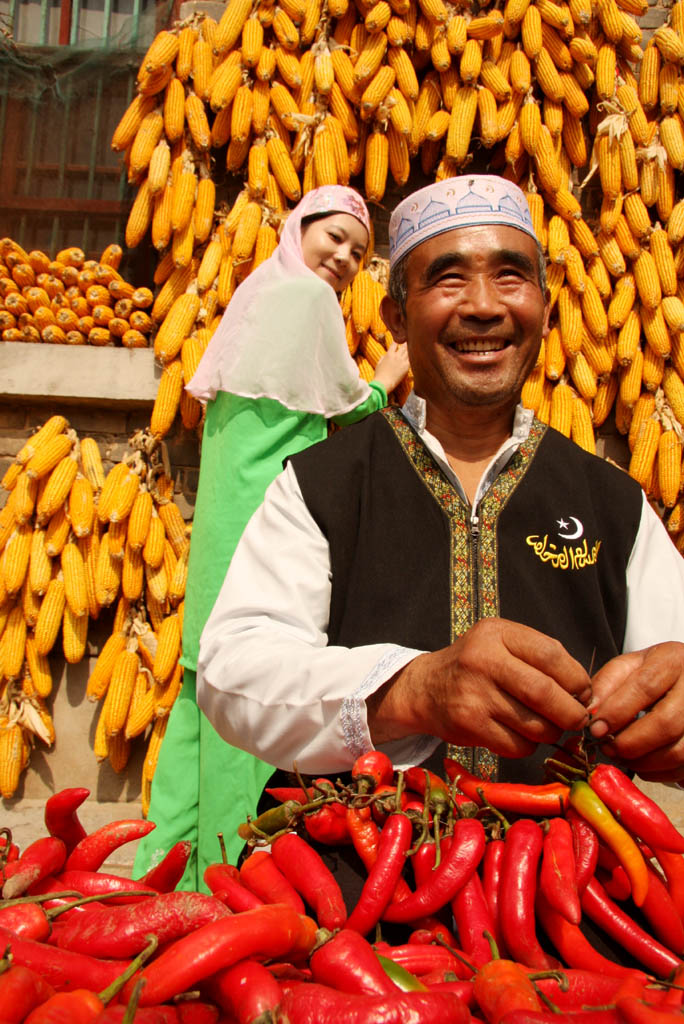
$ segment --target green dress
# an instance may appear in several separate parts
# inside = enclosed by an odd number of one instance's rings
[[[184,685],[173,706],[152,785],[148,817],[157,827],[137,844],[133,877],[143,876],[179,839],[192,841],[192,854],[178,888],[190,891],[208,891],[202,876],[207,865],[222,859],[217,833],[223,833],[229,863],[236,864],[244,843],[237,834],[237,826],[255,812],[258,800],[274,767],[224,742],[197,706],[195,692],[196,671],[201,632],[218,595],[235,548],[250,517],[263,500],[265,490],[281,470],[285,458],[327,437],[328,421],[321,415],[288,410],[276,400],[246,398],[219,391],[215,400],[208,402],[202,441],[200,471],[191,542],[184,611],[182,663],[184,667]],[[386,405],[387,397],[383,387],[372,381],[370,395],[351,411],[333,419],[342,426],[360,419]]]

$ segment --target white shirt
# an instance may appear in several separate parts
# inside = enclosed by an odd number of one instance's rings
[[[197,674],[197,702],[224,740],[278,767],[291,771],[294,761],[303,773],[324,774],[348,770],[358,755],[373,748],[367,722],[365,699],[422,651],[391,644],[377,644],[350,648],[328,645],[327,633],[331,591],[331,570],[328,544],[304,503],[294,470],[289,464],[267,490],[264,501],[246,527],[201,638]],[[684,639],[684,561],[644,496],[640,525],[627,570],[628,611],[623,652],[638,650],[659,642]],[[482,477],[470,514],[475,517],[480,499],[529,433],[533,414],[520,405],[516,413],[512,436],[501,446]],[[450,481],[467,500],[439,441],[425,429],[425,403],[412,395],[402,409]],[[421,734],[382,745],[398,768],[422,762],[433,752],[439,740]]]

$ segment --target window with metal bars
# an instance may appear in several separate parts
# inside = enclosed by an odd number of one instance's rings
[[[127,182],[121,154],[111,151],[110,140],[118,121],[134,95],[136,74],[142,54],[157,31],[169,21],[171,5],[139,0],[0,0],[0,189],[0,234],[11,237],[26,249],[38,248],[53,256],[59,249],[74,245],[83,249],[89,258],[96,258],[111,241],[123,245],[125,223],[136,191]],[[148,283],[152,261],[148,252],[127,253],[128,271],[140,285]]]

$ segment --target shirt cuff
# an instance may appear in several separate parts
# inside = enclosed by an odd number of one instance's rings
[[[375,380],[368,381],[370,387],[375,390],[379,393],[383,401],[383,407],[387,405],[388,401],[388,396],[386,391],[383,385]]]

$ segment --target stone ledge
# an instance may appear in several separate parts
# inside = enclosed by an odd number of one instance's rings
[[[128,407],[152,404],[157,394],[161,370],[155,363],[153,348],[130,349],[110,346],[104,347],[0,342],[0,401],[10,399],[41,401],[56,401],[95,405],[105,403]]]

